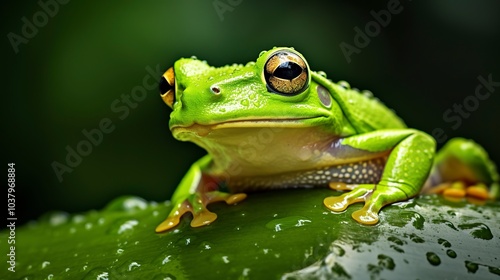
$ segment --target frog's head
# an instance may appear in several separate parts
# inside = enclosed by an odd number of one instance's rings
[[[317,128],[331,135],[338,135],[342,132],[343,120],[342,111],[332,97],[327,89],[318,82],[320,75],[310,70],[308,63],[303,56],[292,48],[276,48],[261,52],[256,62],[250,62],[245,65],[232,65],[217,68],[195,58],[183,58],[175,62],[174,66],[165,72],[160,83],[161,96],[165,103],[173,109],[170,118],[169,126],[174,136],[180,140],[194,141],[198,138],[229,134],[230,129],[239,132],[253,128]]]

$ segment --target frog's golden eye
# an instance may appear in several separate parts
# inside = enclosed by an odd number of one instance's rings
[[[264,76],[269,90],[273,92],[285,95],[294,95],[300,93],[306,89],[309,81],[309,72],[307,64],[303,58],[294,52],[283,50],[275,53],[266,61],[264,68]]]
[[[163,100],[169,107],[173,108],[173,104],[175,101],[175,79],[173,67],[170,67],[163,75],[161,78],[159,85],[160,93]]]

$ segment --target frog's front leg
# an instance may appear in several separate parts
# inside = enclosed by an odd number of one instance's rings
[[[172,197],[173,208],[167,218],[156,228],[156,232],[161,232],[166,231],[174,227],[180,223],[180,219],[186,212],[191,212],[193,216],[191,223],[191,227],[198,227],[209,224],[217,218],[217,215],[206,208],[207,205],[214,202],[224,201],[228,204],[234,204],[246,198],[246,194],[241,193],[237,194],[231,194],[218,191],[218,183],[217,179],[210,177],[202,172],[212,159],[208,156],[205,156],[192,165],[190,169],[182,180]]]
[[[394,130],[381,130],[344,138],[340,144],[371,152],[381,152],[388,151],[389,153],[380,181],[373,184],[353,184],[331,183],[330,187],[337,190],[350,190],[350,192],[337,197],[329,197],[324,200],[325,206],[334,211],[343,211],[351,204],[365,201],[363,208],[353,213],[352,217],[361,224],[376,224],[379,220],[378,213],[383,206],[392,203],[406,200],[418,194],[427,177],[432,166],[435,149],[435,140],[423,132],[411,129],[396,129]]]

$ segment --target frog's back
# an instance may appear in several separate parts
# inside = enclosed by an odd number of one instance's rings
[[[366,91],[360,92],[355,89],[351,89],[349,85],[345,82],[340,82],[336,84],[319,75],[312,74],[321,84],[326,85],[332,96],[341,108],[346,118],[351,124],[356,131],[356,133],[364,133],[376,130],[383,129],[406,128],[405,123],[397,116],[395,112],[383,104],[378,98],[374,97],[370,91]]]

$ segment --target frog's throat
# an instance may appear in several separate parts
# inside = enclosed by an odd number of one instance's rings
[[[184,132],[195,133],[200,136],[204,136],[214,130],[230,128],[301,128],[310,126],[309,122],[315,120],[324,119],[327,117],[321,116],[314,117],[290,118],[275,119],[246,119],[226,121],[217,123],[205,124],[194,123],[188,126],[176,125],[170,128],[174,135],[179,134]]]

